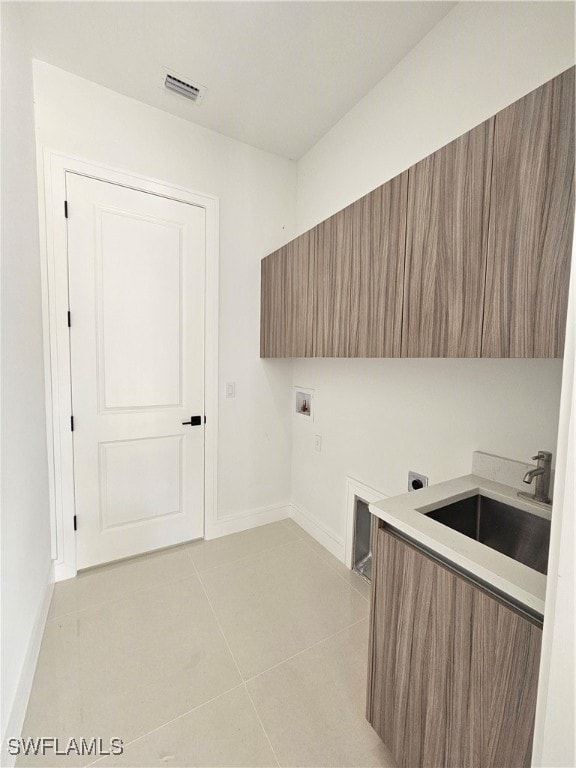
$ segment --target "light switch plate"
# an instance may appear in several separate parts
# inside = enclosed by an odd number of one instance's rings
[[[322,446],[322,439],[321,435],[315,435],[314,440],[314,450],[317,452],[321,452]]]
[[[235,382],[227,382],[226,385],[226,398],[234,398],[235,396]]]

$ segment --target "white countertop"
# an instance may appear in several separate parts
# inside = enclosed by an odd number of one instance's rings
[[[533,613],[544,615],[546,576],[531,568],[464,535],[428,517],[424,514],[445,505],[479,493],[491,498],[547,519],[551,519],[551,511],[527,500],[519,498],[515,488],[472,474],[369,504],[371,512],[397,530],[436,553],[443,559],[466,571],[528,609]]]

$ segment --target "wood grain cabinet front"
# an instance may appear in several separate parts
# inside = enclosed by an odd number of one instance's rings
[[[263,259],[261,263],[261,316],[260,357],[286,357],[289,343],[288,333],[292,322],[289,310],[288,285],[289,274],[292,270],[292,265],[288,263],[289,249],[287,245]]]
[[[401,353],[402,312],[408,175],[404,173],[393,179],[263,259],[261,265],[261,357],[399,357]]]
[[[373,572],[367,706],[367,718],[402,767],[410,768],[518,768],[530,765],[541,641],[541,627],[396,535],[393,531],[379,526],[376,519],[374,529]]]
[[[488,227],[488,219],[494,119],[491,119],[424,159],[409,170],[409,184],[402,348],[403,357],[479,357],[481,353],[482,322]]]
[[[574,219],[574,72],[571,68],[277,251],[262,261],[261,357],[561,357],[563,352]]]
[[[574,220],[574,68],[571,68],[497,114],[495,120],[494,150],[490,205],[490,228],[488,246],[485,305],[482,350],[482,357],[561,357],[563,353]]]
[[[316,245],[318,282],[315,345],[315,356],[330,357],[400,357],[401,340],[407,189],[408,175],[403,173],[323,222],[316,229]]]

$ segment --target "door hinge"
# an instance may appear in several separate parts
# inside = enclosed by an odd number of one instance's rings
[[[74,418],[72,414],[70,418],[71,424],[71,431],[74,431]]]
[[[66,199],[64,202],[64,212],[65,218],[68,218],[68,203]]]
[[[69,310],[68,309],[67,316],[67,324],[70,329],[71,326],[71,314]]]
[[[74,531],[77,531],[77,517],[78,516],[74,515],[73,520]]]

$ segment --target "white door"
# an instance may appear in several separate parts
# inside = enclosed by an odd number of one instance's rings
[[[75,495],[77,523],[77,568],[83,568],[204,536],[204,307],[205,285],[205,212],[203,208],[67,172],[69,288]]]

